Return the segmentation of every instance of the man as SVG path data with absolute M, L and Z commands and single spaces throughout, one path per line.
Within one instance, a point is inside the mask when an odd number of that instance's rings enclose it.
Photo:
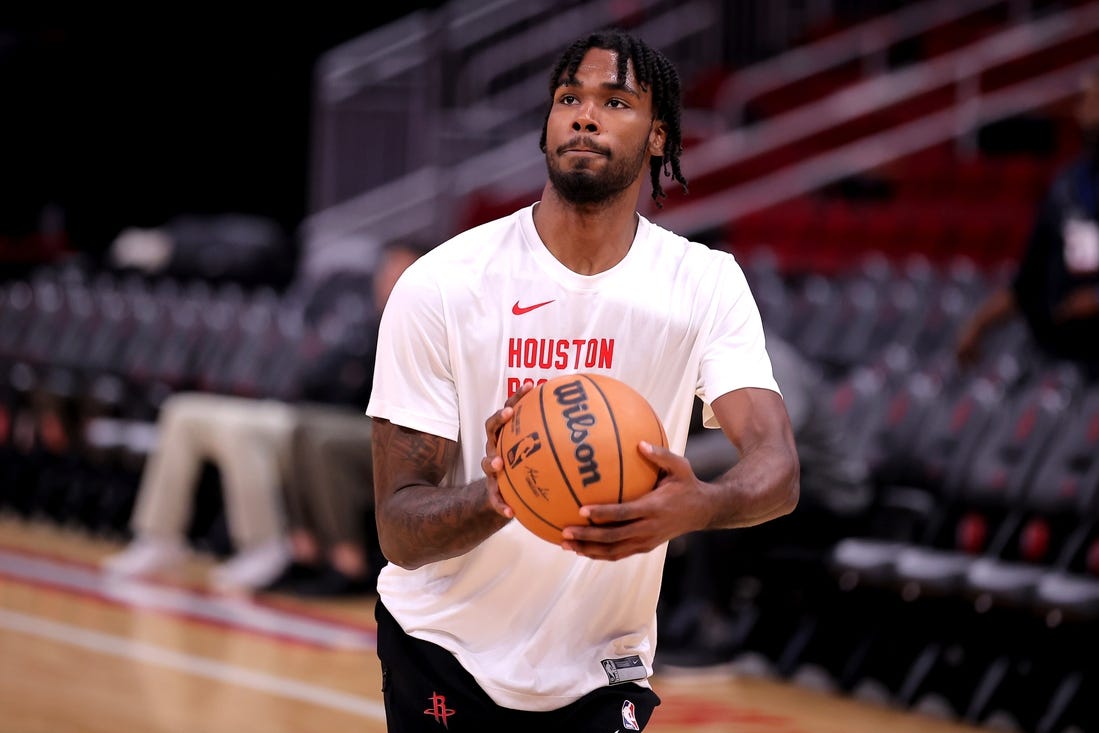
M 659 700 L 648 685 L 656 639 L 655 615 L 666 542 L 689 531 L 755 525 L 793 510 L 798 494 L 798 465 L 790 424 L 770 369 L 760 318 L 741 271 L 731 256 L 682 239 L 649 223 L 635 212 L 646 167 L 658 200 L 662 168 L 680 182 L 680 90 L 677 72 L 663 56 L 629 35 L 609 31 L 584 38 L 568 47 L 552 73 L 543 142 L 549 178 L 539 203 L 446 241 L 404 272 L 383 315 L 369 416 L 373 416 L 376 510 L 381 548 L 390 562 L 379 575 L 378 646 L 390 730 L 539 730 L 606 731 L 643 729 Z M 498 492 L 496 434 L 511 416 L 514 403 L 541 379 L 592 370 L 623 380 L 645 394 L 665 424 L 672 450 L 637 446 L 664 474 L 655 491 L 635 502 L 583 507 L 591 525 L 565 528 L 561 548 L 542 541 L 516 522 Z M 706 404 L 707 421 L 719 423 L 742 457 L 734 468 L 713 482 L 700 482 L 682 455 L 696 393 Z
M 995 290 L 964 325 L 958 339 L 957 356 L 962 363 L 972 363 L 979 358 L 981 341 L 992 328 L 1018 312 L 1022 314 L 1035 341 L 1042 350 L 1053 357 L 1078 361 L 1094 375 L 1099 375 L 1099 69 L 1093 69 L 1084 76 L 1076 114 L 1084 139 L 1083 153 L 1057 176 L 1040 210 L 1026 250 L 1010 286 Z

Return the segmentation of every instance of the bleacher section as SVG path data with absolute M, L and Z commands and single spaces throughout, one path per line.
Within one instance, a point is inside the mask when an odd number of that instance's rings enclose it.
M 1092 634 L 1099 609 L 1099 504 L 1099 383 L 1072 364 L 1050 361 L 1033 348 L 1021 323 L 1013 322 L 998 332 L 980 364 L 968 369 L 957 367 L 950 352 L 960 319 L 944 303 L 981 299 L 999 279 L 960 261 L 943 267 L 918 260 L 896 267 L 880 256 L 826 279 L 817 273 L 781 278 L 772 259 L 759 258 L 747 269 L 768 324 L 832 375 L 830 401 L 850 437 L 850 447 L 869 463 L 876 490 L 876 501 L 851 534 L 837 541 L 819 564 L 784 547 L 762 548 L 756 590 L 750 599 L 731 599 L 738 637 L 729 646 L 733 670 L 743 674 L 771 674 L 802 684 L 966 722 L 1030 731 L 1092 730 L 1098 723 L 1095 707 L 1083 696 L 1094 690 L 1099 669 L 1079 645 Z M 860 342 L 860 350 L 847 351 L 846 338 Z M 874 340 L 852 333 L 883 333 Z

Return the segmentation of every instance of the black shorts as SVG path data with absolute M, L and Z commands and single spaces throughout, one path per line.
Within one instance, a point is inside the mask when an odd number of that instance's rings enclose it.
M 434 644 L 408 636 L 379 601 L 375 613 L 378 625 L 377 649 L 382 669 L 382 684 L 388 731 L 392 733 L 450 733 L 504 731 L 519 733 L 568 731 L 578 733 L 624 733 L 644 729 L 660 699 L 653 691 L 631 682 L 597 689 L 565 707 L 547 712 L 520 711 L 499 706 L 484 692 L 450 652 Z

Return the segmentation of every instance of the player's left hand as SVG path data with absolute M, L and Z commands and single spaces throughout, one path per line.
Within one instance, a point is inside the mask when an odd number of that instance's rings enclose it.
M 618 504 L 586 505 L 579 512 L 594 524 L 569 526 L 563 529 L 563 548 L 594 559 L 615 560 L 650 551 L 669 540 L 708 525 L 710 512 L 704 482 L 697 478 L 687 459 L 664 448 L 643 442 L 639 447 L 640 452 L 659 467 L 663 475 L 653 491 L 635 500 Z

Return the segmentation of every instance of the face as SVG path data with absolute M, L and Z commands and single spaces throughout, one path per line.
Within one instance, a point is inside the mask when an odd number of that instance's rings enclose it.
M 1093 142 L 1099 142 L 1099 72 L 1094 72 L 1085 77 L 1076 111 L 1077 120 L 1086 137 Z
M 570 203 L 588 205 L 606 202 L 627 189 L 639 179 L 651 155 L 662 155 L 666 133 L 664 122 L 654 119 L 651 91 L 642 90 L 635 78 L 632 63 L 628 64 L 626 79 L 618 79 L 616 53 L 594 47 L 587 52 L 577 70 L 575 84 L 563 84 L 556 89 L 547 122 L 546 159 L 550 182 L 559 194 Z

